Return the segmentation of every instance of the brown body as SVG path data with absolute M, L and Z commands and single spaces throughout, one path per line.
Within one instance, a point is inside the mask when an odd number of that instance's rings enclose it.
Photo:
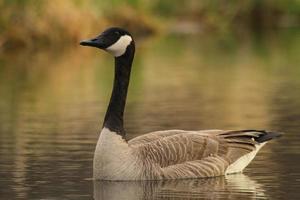
M 94 167 L 94 175 L 96 179 L 107 180 L 150 180 L 173 179 L 199 178 L 220 176 L 227 174 L 241 172 L 251 161 L 262 146 L 269 140 L 280 135 L 277 133 L 251 130 L 229 131 L 215 130 L 195 131 L 172 130 L 149 133 L 135 138 L 127 142 L 115 133 L 107 131 L 101 133 L 96 150 L 94 162 L 96 164 Z

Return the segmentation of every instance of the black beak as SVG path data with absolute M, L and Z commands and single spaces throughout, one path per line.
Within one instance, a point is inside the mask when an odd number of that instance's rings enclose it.
M 99 36 L 93 39 L 83 40 L 80 43 L 80 45 L 85 46 L 98 47 L 96 48 L 104 49 L 106 46 L 104 41 L 101 36 Z

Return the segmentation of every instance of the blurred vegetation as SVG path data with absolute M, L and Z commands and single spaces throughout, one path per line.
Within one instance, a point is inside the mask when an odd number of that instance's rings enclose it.
M 0 0 L 0 49 L 13 49 L 19 47 L 33 47 L 37 44 L 45 46 L 50 46 L 76 42 L 81 38 L 92 35 L 108 26 L 121 26 L 127 28 L 136 35 L 144 35 L 162 32 L 177 31 L 190 33 L 195 32 L 225 34 L 231 31 L 252 30 L 259 31 L 269 29 L 285 27 L 298 27 L 300 23 L 300 0 L 249 0 L 241 1 L 233 0 L 229 1 L 205 0 L 188 0 L 184 1 L 178 0 L 112 0 L 108 1 L 86 0 L 53 0 L 49 1 L 43 0 Z

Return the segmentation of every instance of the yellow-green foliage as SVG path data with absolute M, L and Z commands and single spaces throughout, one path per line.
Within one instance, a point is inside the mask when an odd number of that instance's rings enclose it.
M 78 42 L 77 41 L 81 38 L 85 37 L 102 29 L 106 26 L 117 25 L 129 27 L 140 32 L 146 31 L 152 33 L 154 29 L 150 19 L 149 21 L 142 13 L 129 6 L 116 7 L 116 9 L 112 12 L 108 13 L 98 1 L 92 0 L 53 0 L 49 1 L 45 0 L 12 0 L 0 0 L 0 8 L 1 12 L 0 19 L 0 47 L 4 46 L 9 48 L 13 48 L 23 46 L 27 46 L 31 47 L 37 44 L 52 45 Z
M 185 21 L 190 21 L 202 27 L 204 31 L 211 31 L 223 33 L 224 31 L 233 30 L 240 26 L 255 29 L 260 29 L 277 27 L 282 26 L 299 26 L 300 17 L 300 4 L 299 0 L 247 0 L 243 1 L 233 0 L 228 1 L 208 0 L 162 0 L 106 0 L 108 1 L 91 0 L 0 0 L 0 47 L 34 46 L 36 44 L 53 45 L 65 43 L 73 43 L 81 38 L 96 32 L 107 26 L 117 25 L 125 27 L 136 34 L 145 34 L 154 33 L 160 27 L 165 27 L 166 30 L 170 26 L 167 22 L 177 23 L 178 20 Z
M 36 41 L 48 44 L 58 42 L 68 42 L 77 39 L 80 34 L 88 33 L 91 29 L 91 24 L 100 24 L 101 22 L 97 22 L 97 17 L 96 12 L 89 10 L 87 6 L 89 1 L 83 1 L 79 4 L 75 3 L 80 1 L 66 1 L 54 0 L 48 1 L 44 0 L 38 1 L 39 0 L 19 1 L 5 1 L 1 0 L 0 6 L 2 11 L 1 18 L 1 33 L 1 42 L 9 45 L 18 46 L 31 46 L 35 45 Z M 84 22 L 88 20 L 88 24 Z

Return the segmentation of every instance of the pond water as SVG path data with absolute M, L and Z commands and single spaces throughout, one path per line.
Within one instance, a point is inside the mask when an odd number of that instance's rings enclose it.
M 126 127 L 129 138 L 155 130 L 172 129 L 198 130 L 203 129 L 265 129 L 285 132 L 284 137 L 271 142 L 262 149 L 255 159 L 242 174 L 207 179 L 153 182 L 94 182 L 92 178 L 92 160 L 95 146 L 111 91 L 113 74 L 113 60 L 109 55 L 94 49 L 76 47 L 68 48 L 57 47 L 55 51 L 37 49 L 31 52 L 19 51 L 1 57 L 0 64 L 0 199 L 129 199 L 300 199 L 300 193 L 300 55 L 300 43 L 299 30 L 284 30 L 265 34 L 231 35 L 220 37 L 197 35 L 188 36 L 178 34 L 138 41 L 137 53 L 134 64 L 126 110 Z

